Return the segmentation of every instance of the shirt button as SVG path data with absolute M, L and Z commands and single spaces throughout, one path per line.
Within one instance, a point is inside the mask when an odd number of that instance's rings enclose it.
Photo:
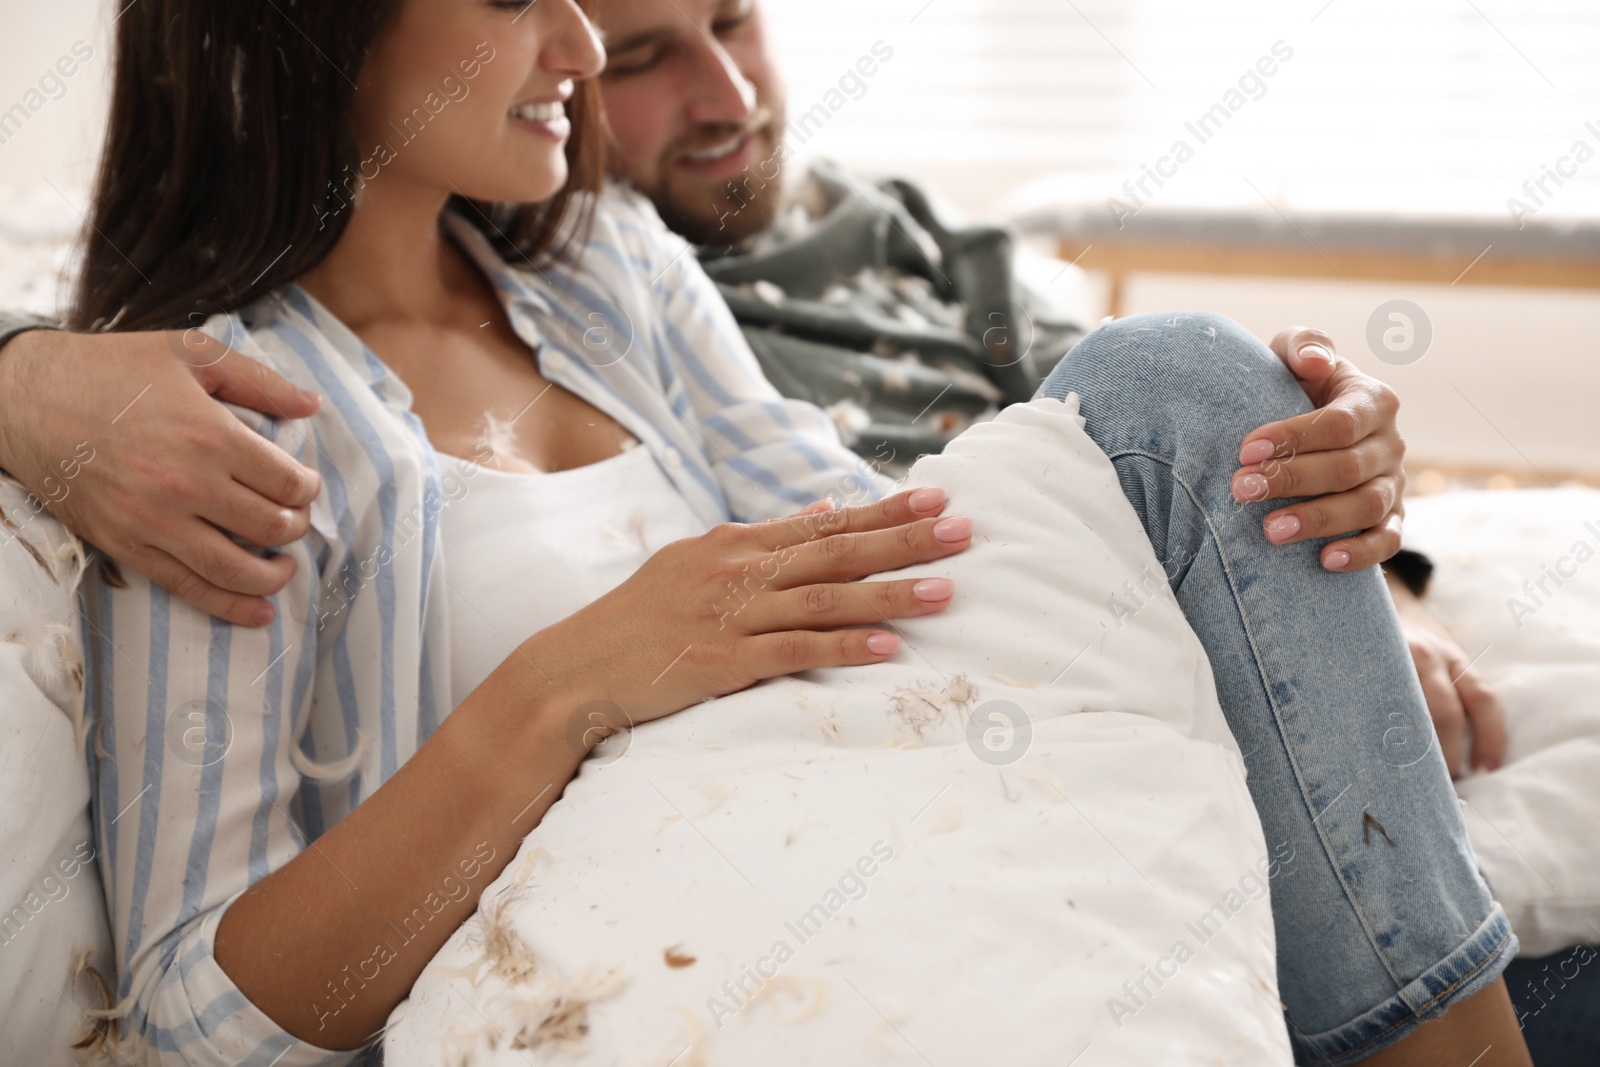
M 664 453 L 664 458 L 667 466 L 677 470 L 683 466 L 683 459 L 679 451 L 671 448 L 667 448 Z
M 543 366 L 552 372 L 559 373 L 567 367 L 567 357 L 559 351 L 549 350 L 543 356 Z

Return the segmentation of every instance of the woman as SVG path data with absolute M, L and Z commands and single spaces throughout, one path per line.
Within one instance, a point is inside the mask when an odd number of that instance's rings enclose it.
M 267 562 L 291 580 L 269 627 L 237 630 L 204 617 L 138 578 L 103 568 L 87 590 L 98 826 L 119 959 L 118 1007 L 144 1045 L 175 1062 L 319 1063 L 365 1042 L 559 794 L 590 747 L 626 718 L 638 723 L 794 670 L 883 661 L 899 646 L 886 620 L 942 610 L 953 594 L 947 581 L 844 582 L 962 552 L 972 537 L 971 519 L 941 516 L 943 495 L 931 488 L 788 522 L 715 525 L 781 515 L 820 497 L 878 495 L 815 408 L 782 400 L 759 375 L 698 267 L 634 201 L 608 193 L 586 231 L 581 210 L 599 178 L 590 78 L 603 62 L 592 32 L 572 1 L 374 0 L 328 6 L 152 0 L 119 20 L 118 84 L 74 325 L 132 330 L 197 324 L 328 399 L 305 433 L 282 443 L 323 476 L 310 534 Z M 588 480 L 557 543 L 508 543 L 522 564 L 574 542 L 594 551 L 590 574 L 560 573 L 511 596 L 534 598 L 497 650 L 452 641 L 453 603 L 438 536 L 440 511 L 480 484 L 530 471 Z M 1467 975 L 1366 1041 L 1362 1053 L 1413 1030 L 1418 1019 L 1483 988 L 1515 943 L 1458 862 L 1449 869 L 1476 931 Z M 449 876 L 465 880 L 336 1014 L 319 994 Z M 589 497 L 634 494 L 653 509 L 631 544 L 608 547 Z M 1403 648 L 1366 687 L 1406 689 Z M 1473 998 L 1444 1022 L 1480 1019 Z
M 540 328 L 587 331 L 590 275 L 550 261 L 540 276 L 513 274 L 465 215 L 539 259 L 598 172 L 591 81 L 602 55 L 571 0 L 537 5 L 419 0 L 299 12 L 292 28 L 268 5 L 167 4 L 123 16 L 117 101 L 95 219 L 107 241 L 89 251 L 75 318 L 133 328 L 201 320 L 216 307 L 244 305 L 233 340 L 329 398 L 310 434 L 291 445 L 328 485 L 312 534 L 269 561 L 296 574 L 270 627 L 253 632 L 213 623 L 135 577 L 104 573 L 90 590 L 92 700 L 99 712 L 98 800 L 121 964 L 115 995 L 129 999 L 129 1024 L 151 1047 L 218 1063 L 279 1055 L 291 1035 L 331 1050 L 363 1043 L 548 807 L 606 727 L 578 717 L 597 699 L 620 705 L 637 722 L 792 669 L 882 660 L 898 643 L 886 629 L 799 634 L 800 624 L 853 625 L 942 608 L 950 590 L 902 581 L 818 615 L 805 603 L 806 590 L 961 550 L 971 521 L 937 519 L 943 501 L 929 493 L 826 517 L 827 529 L 866 531 L 831 553 L 800 523 L 706 531 L 723 517 L 779 514 L 835 491 L 853 466 L 815 409 L 781 401 L 752 366 L 656 365 L 645 332 L 728 330 L 691 303 L 710 292 L 687 257 L 674 264 L 648 243 L 637 208 L 598 222 L 584 259 L 654 255 L 648 271 L 617 272 L 610 307 L 629 305 L 625 283 L 655 284 L 686 305 L 645 323 L 631 357 L 599 359 L 582 398 L 549 384 L 528 356 Z M 645 481 L 605 489 L 667 495 L 675 506 L 654 538 L 705 535 L 657 553 L 620 595 L 499 650 L 494 671 L 462 702 L 452 701 L 446 578 L 436 538 L 440 507 L 460 490 L 427 443 L 504 469 L 627 474 Z M 319 1015 L 314 994 L 462 862 L 482 863 L 470 895 L 451 904 L 336 1020 Z M 177 124 L 164 84 L 198 88 L 209 73 L 231 86 L 214 174 L 159 179 L 170 157 L 201 150 L 202 129 Z M 791 546 L 790 592 L 720 628 L 705 582 Z M 277 145 L 278 90 L 298 114 L 338 116 L 302 145 Z M 272 28 L 319 41 L 283 86 Z M 440 229 L 439 215 L 457 184 L 485 201 Z M 604 584 L 566 604 L 540 604 L 550 624 L 589 602 Z M 545 205 L 479 216 L 491 200 Z M 169 14 L 188 37 L 163 40 Z M 353 94 L 342 70 L 360 73 L 363 89 Z M 265 240 L 277 264 L 252 261 Z M 263 213 L 242 188 L 278 205 Z M 709 354 L 739 350 L 712 336 Z M 711 465 L 695 432 L 710 434 Z

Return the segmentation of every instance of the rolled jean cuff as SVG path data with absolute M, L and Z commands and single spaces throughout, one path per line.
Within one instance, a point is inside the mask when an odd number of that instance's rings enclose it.
M 1355 1063 L 1402 1039 L 1423 1023 L 1472 996 L 1499 977 L 1517 953 L 1519 945 L 1502 907 L 1497 901 L 1480 927 L 1450 954 L 1384 1002 L 1339 1027 L 1310 1036 L 1293 1029 L 1291 1035 L 1297 1062 L 1338 1067 Z

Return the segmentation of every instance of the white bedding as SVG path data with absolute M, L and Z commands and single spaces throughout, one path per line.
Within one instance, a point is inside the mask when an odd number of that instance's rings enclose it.
M 1406 544 L 1429 554 L 1437 568 L 1427 599 L 1434 613 L 1451 629 L 1502 702 L 1508 723 L 1508 756 L 1500 771 L 1475 774 L 1456 782 L 1470 836 L 1483 873 L 1506 912 L 1527 956 L 1545 955 L 1578 943 L 1600 943 L 1600 648 L 1600 491 L 1571 489 L 1452 493 L 1408 503 Z
M 957 599 L 946 613 L 899 624 L 907 645 L 885 665 L 796 676 L 703 704 L 631 732 L 625 752 L 590 761 L 392 1016 L 384 1043 L 387 1064 L 832 1065 L 861 1062 L 955 1064 L 1290 1063 L 1289 1045 L 1278 1004 L 1267 877 L 1293 856 L 1268 852 L 1204 657 L 1105 458 L 1080 429 L 1073 405 L 1047 400 L 1012 407 L 915 466 L 909 484 L 941 484 L 978 529 L 969 552 L 914 573 L 953 576 Z
M 62 1064 L 79 1060 L 98 1062 L 105 1050 L 74 1058 L 67 1048 L 88 1032 L 82 1011 L 103 1007 L 90 978 L 78 974 L 78 965 L 86 956 L 108 974 L 110 940 L 88 809 L 89 777 L 83 754 L 83 665 L 73 593 L 83 561 L 82 549 L 14 482 L 0 477 L 0 754 L 0 1002 L 0 1064 Z

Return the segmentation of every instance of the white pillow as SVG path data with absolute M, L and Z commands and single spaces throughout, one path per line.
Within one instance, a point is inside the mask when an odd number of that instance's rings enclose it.
M 0 856 L 0 1028 L 0 1062 L 7 1064 L 57 1064 L 71 1061 L 67 1047 L 88 1032 L 80 1011 L 105 1006 L 94 998 L 91 981 L 73 977 L 77 963 L 90 952 L 104 975 L 110 973 L 106 913 L 88 811 L 89 782 L 80 727 L 83 717 L 83 667 L 74 590 L 83 559 L 82 549 L 14 483 L 0 478 L 0 713 Z
M 1600 943 L 1600 652 L 1600 490 L 1573 488 L 1508 492 L 1459 492 L 1407 501 L 1406 544 L 1431 556 L 1437 568 L 1426 600 L 1499 695 L 1508 720 L 1508 755 L 1502 769 L 1457 780 L 1469 835 L 1486 878 L 1520 939 L 1524 956 L 1545 955 L 1578 943 Z
M 1010 407 L 915 465 L 908 484 L 944 486 L 952 513 L 975 517 L 976 543 L 961 556 L 905 572 L 954 577 L 957 597 L 946 613 L 897 623 L 906 646 L 886 664 L 796 675 L 700 705 L 633 731 L 621 757 L 591 760 L 392 1015 L 384 1046 L 389 1067 L 447 1063 L 839 1065 L 873 1060 L 954 1063 L 1289 1063 L 1291 1056 L 1277 997 L 1268 878 L 1293 855 L 1269 855 L 1203 651 L 1179 609 L 1109 462 L 1080 428 L 1075 404 L 1044 400 Z

